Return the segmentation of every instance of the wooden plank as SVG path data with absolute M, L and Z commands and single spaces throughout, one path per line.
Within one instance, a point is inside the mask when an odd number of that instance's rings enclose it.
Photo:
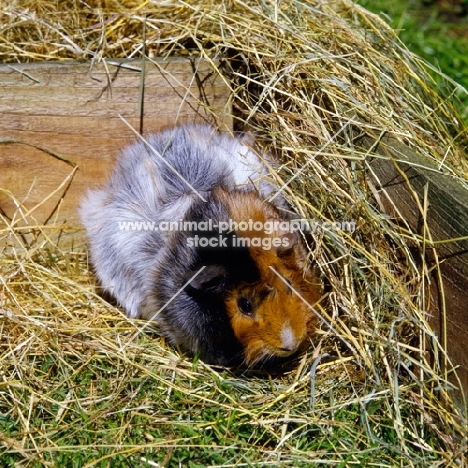
M 193 62 L 183 58 L 146 62 L 145 69 L 142 112 L 140 108 L 141 61 L 112 61 L 94 65 L 79 63 L 44 63 L 0 65 L 0 214 L 10 219 L 18 219 L 16 226 L 24 225 L 21 214 L 36 207 L 28 224 L 66 225 L 72 229 L 62 234 L 60 244 L 64 248 L 72 241 L 79 244 L 84 240 L 83 232 L 74 230 L 80 226 L 76 210 L 80 198 L 87 187 L 99 185 L 106 177 L 120 149 L 137 138 L 120 118 L 119 113 L 138 130 L 142 127 L 144 135 L 173 125 L 197 121 L 213 123 L 228 129 L 232 127 L 230 107 L 230 91 L 208 61 Z M 58 158 L 55 153 L 76 164 L 78 168 Z
M 427 185 L 427 224 L 433 241 L 438 242 L 434 249 L 427 247 L 425 260 L 429 269 L 433 266 L 437 254 L 442 276 L 442 284 L 439 280 L 436 269 L 432 270 L 431 281 L 428 291 L 428 302 L 429 322 L 438 335 L 453 362 L 460 367 L 458 373 L 463 387 L 468 393 L 468 356 L 466 339 L 468 332 L 468 189 L 452 177 L 443 173 L 432 163 L 405 145 L 392 138 L 386 138 L 376 147 L 376 153 L 385 157 L 372 160 L 371 164 L 372 172 L 370 179 L 381 192 L 380 200 L 386 213 L 393 217 L 402 218 L 407 222 L 412 232 L 422 234 L 424 223 L 422 214 L 415 199 L 415 194 L 423 207 Z M 375 143 L 369 139 L 364 146 L 370 147 Z M 444 305 L 446 310 L 446 321 L 443 317 Z M 437 356 L 442 364 L 444 360 L 442 356 Z M 452 378 L 452 382 L 458 386 L 457 380 Z

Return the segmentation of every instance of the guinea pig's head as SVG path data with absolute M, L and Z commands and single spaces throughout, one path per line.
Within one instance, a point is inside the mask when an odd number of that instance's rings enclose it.
M 320 291 L 317 279 L 310 274 L 305 276 L 298 268 L 291 267 L 291 262 L 284 262 L 280 255 L 264 255 L 256 260 L 264 263 L 259 265 L 260 279 L 253 283 L 242 283 L 230 291 L 226 299 L 226 308 L 234 334 L 243 347 L 245 363 L 250 365 L 276 357 L 287 357 L 298 351 L 307 343 L 315 328 L 317 317 L 313 309 L 320 298 Z M 285 255 L 294 255 L 291 251 Z
M 321 296 L 321 288 L 319 279 L 309 267 L 306 257 L 306 250 L 298 232 L 283 231 L 280 223 L 277 228 L 266 231 L 251 230 L 235 233 L 251 240 L 247 244 L 248 253 L 258 273 L 255 280 L 239 281 L 230 288 L 225 298 L 226 309 L 235 337 L 243 347 L 245 364 L 249 366 L 276 357 L 283 358 L 291 355 L 302 349 L 308 342 L 315 329 L 318 318 L 315 307 Z M 234 220 L 245 219 L 259 220 L 264 223 L 274 220 L 281 221 L 281 215 L 276 207 L 248 194 L 237 194 L 224 199 Z

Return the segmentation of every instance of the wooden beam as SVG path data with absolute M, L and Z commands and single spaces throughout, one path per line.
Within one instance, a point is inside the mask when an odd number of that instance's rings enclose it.
M 71 230 L 62 232 L 60 246 L 66 246 L 69 240 L 79 244 L 83 239 L 83 232 L 75 230 L 79 225 L 76 209 L 79 200 L 86 188 L 98 185 L 105 179 L 119 151 L 137 137 L 118 115 L 123 117 L 137 130 L 145 134 L 178 124 L 197 121 L 213 123 L 225 129 L 231 129 L 230 90 L 208 61 L 191 62 L 187 59 L 176 58 L 146 62 L 142 73 L 142 61 L 110 61 L 94 65 L 78 63 L 44 63 L 0 65 L 0 214 L 9 219 L 17 219 L 15 226 L 30 225 L 68 226 Z M 33 209 L 27 221 L 22 216 Z
M 429 314 L 429 321 L 454 364 L 460 366 L 458 374 L 465 391 L 468 392 L 468 346 L 467 342 L 468 330 L 468 189 L 459 181 L 438 169 L 434 163 L 393 138 L 384 138 L 374 149 L 375 153 L 382 156 L 371 161 L 370 180 L 380 192 L 380 201 L 385 212 L 396 219 L 404 219 L 413 233 L 424 235 L 424 210 L 419 209 L 427 203 L 426 224 L 435 246 L 431 249 L 429 241 L 425 254 L 425 260 L 430 271 L 437 259 L 440 265 L 441 279 L 437 269 L 433 269 L 429 280 L 427 310 Z M 375 141 L 368 139 L 363 145 L 368 148 L 375 145 Z M 440 363 L 444 363 L 444 356 L 438 356 Z M 458 386 L 457 380 L 452 377 L 451 381 Z

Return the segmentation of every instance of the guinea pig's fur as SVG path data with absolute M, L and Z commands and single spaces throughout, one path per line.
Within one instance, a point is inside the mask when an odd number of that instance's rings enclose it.
M 207 125 L 187 125 L 168 130 L 148 138 L 151 149 L 143 142 L 137 142 L 123 151 L 109 180 L 103 189 L 90 191 L 81 203 L 80 214 L 88 235 L 91 260 L 102 287 L 114 296 L 130 317 L 158 321 L 163 333 L 171 342 L 211 363 L 227 365 L 252 365 L 272 358 L 289 356 L 303 347 L 315 329 L 316 317 L 312 307 L 320 298 L 320 283 L 306 263 L 306 250 L 297 233 L 277 229 L 272 232 L 252 229 L 220 232 L 216 223 L 250 221 L 262 222 L 289 220 L 293 217 L 285 200 L 278 194 L 270 203 L 266 199 L 278 189 L 269 181 L 265 163 L 272 163 L 265 155 L 259 157 L 252 148 L 252 141 L 247 137 L 234 138 L 216 132 Z M 156 227 L 171 221 L 192 221 L 200 224 L 192 230 L 121 229 L 121 222 L 150 222 Z M 196 245 L 197 237 L 212 240 L 213 247 Z M 201 229 L 200 221 L 214 221 L 211 230 Z

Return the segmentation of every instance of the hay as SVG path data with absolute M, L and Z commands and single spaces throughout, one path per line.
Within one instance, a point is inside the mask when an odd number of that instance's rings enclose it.
M 140 323 L 129 320 L 99 296 L 83 252 L 63 251 L 51 242 L 46 227 L 36 229 L 36 242 L 25 244 L 25 233 L 10 220 L 0 236 L 5 243 L 0 260 L 1 347 L 0 352 L 0 457 L 4 466 L 319 466 L 466 466 L 466 406 L 454 404 L 450 362 L 427 323 L 426 268 L 413 260 L 407 240 L 420 247 L 421 239 L 378 212 L 367 183 L 369 149 L 358 146 L 358 136 L 389 134 L 438 163 L 442 170 L 463 182 L 468 169 L 463 153 L 468 144 L 468 133 L 448 102 L 435 92 L 425 64 L 409 53 L 380 19 L 348 1 L 314 2 L 196 1 L 120 2 L 11 1 L 0 7 L 0 57 L 3 62 L 74 59 L 96 61 L 112 57 L 141 57 L 143 29 L 146 35 L 147 56 L 189 55 L 205 57 L 232 88 L 236 127 L 254 130 L 268 150 L 276 153 L 282 162 L 278 177 L 283 181 L 296 177 L 285 191 L 302 216 L 323 221 L 357 220 L 358 229 L 354 233 L 332 230 L 318 233 L 310 254 L 328 282 L 321 312 L 325 321 L 308 353 L 291 370 L 279 376 L 237 374 L 183 357 L 154 333 L 137 333 Z M 447 365 L 430 359 L 441 354 Z M 17 218 L 23 215 L 19 201 Z

